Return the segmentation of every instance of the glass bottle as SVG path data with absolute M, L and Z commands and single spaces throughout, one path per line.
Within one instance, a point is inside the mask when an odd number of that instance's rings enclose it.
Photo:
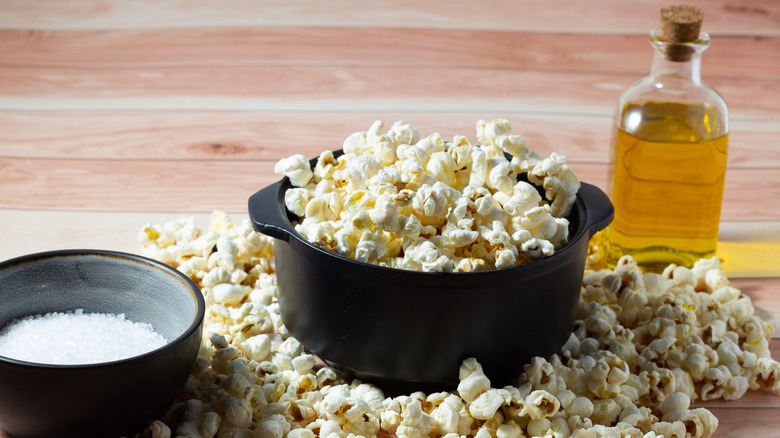
M 612 269 L 623 254 L 631 255 L 647 272 L 660 272 L 670 263 L 690 267 L 699 258 L 715 256 L 726 167 L 729 128 L 727 105 L 720 95 L 701 80 L 701 56 L 709 44 L 709 34 L 700 31 L 702 14 L 700 9 L 687 6 L 673 6 L 661 10 L 661 26 L 650 33 L 650 42 L 655 50 L 650 75 L 634 83 L 621 94 L 618 101 L 611 147 L 611 158 L 607 189 L 615 208 L 614 220 L 598 239 L 605 245 L 606 265 Z

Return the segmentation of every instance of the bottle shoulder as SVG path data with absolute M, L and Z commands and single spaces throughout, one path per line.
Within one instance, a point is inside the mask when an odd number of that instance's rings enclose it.
M 642 102 L 628 102 L 617 110 L 616 124 L 618 128 L 639 138 L 651 141 L 662 141 L 686 143 L 697 143 L 713 140 L 727 135 L 729 131 L 728 115 L 720 109 L 707 102 L 676 102 L 651 100 Z
M 622 108 L 627 103 L 638 103 L 654 101 L 661 102 L 696 103 L 705 103 L 717 109 L 725 115 L 728 113 L 728 107 L 723 97 L 713 88 L 704 82 L 693 83 L 689 78 L 670 76 L 661 77 L 647 76 L 628 86 L 620 95 L 618 101 L 618 108 Z
M 729 133 L 729 123 L 728 108 L 725 101 L 719 93 L 705 83 L 695 83 L 678 78 L 648 76 L 635 82 L 620 95 L 615 112 L 615 118 L 617 126 L 629 133 L 640 134 L 644 137 L 657 139 L 661 137 L 666 138 L 673 132 L 679 137 L 679 141 L 697 142 L 720 137 Z

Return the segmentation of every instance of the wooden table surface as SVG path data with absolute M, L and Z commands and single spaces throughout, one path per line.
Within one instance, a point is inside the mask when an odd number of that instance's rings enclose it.
M 212 210 L 224 210 L 236 218 L 245 217 L 247 197 L 280 177 L 272 172 L 277 160 L 297 152 L 312 157 L 327 149 L 338 149 L 348 133 L 367 129 L 376 118 L 389 124 L 402 118 L 426 134 L 438 131 L 447 139 L 458 133 L 474 138 L 476 120 L 503 117 L 541 154 L 563 153 L 582 180 L 605 187 L 613 106 L 621 90 L 648 73 L 652 54 L 646 34 L 658 24 L 658 10 L 668 3 L 654 0 L 565 0 L 401 1 L 228 0 L 224 1 L 0 0 L 0 260 L 43 250 L 81 247 L 141 252 L 136 237 L 143 225 L 194 215 L 205 226 Z M 721 92 L 730 107 L 731 137 L 721 230 L 724 265 L 734 285 L 751 297 L 758 314 L 780 326 L 780 22 L 779 0 L 696 0 L 705 12 L 704 27 L 713 39 L 703 58 L 703 79 Z M 721 420 L 715 437 L 780 437 L 780 396 L 750 392 L 740 400 L 705 403 Z M 770 342 L 774 358 L 780 357 L 780 338 Z

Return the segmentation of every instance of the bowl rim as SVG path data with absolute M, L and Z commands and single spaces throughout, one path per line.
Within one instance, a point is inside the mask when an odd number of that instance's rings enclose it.
M 179 281 L 189 290 L 196 303 L 196 312 L 190 325 L 180 335 L 157 348 L 140 354 L 112 361 L 80 364 L 53 364 L 34 362 L 17 359 L 0 354 L 0 362 L 21 366 L 46 369 L 96 369 L 110 367 L 152 358 L 161 354 L 166 350 L 184 342 L 195 332 L 201 329 L 205 314 L 205 301 L 202 292 L 192 279 L 171 266 L 153 259 L 136 254 L 112 250 L 92 249 L 61 249 L 23 255 L 0 262 L 0 271 L 26 264 L 31 264 L 42 260 L 69 257 L 80 257 L 95 256 L 108 259 L 113 258 L 124 260 L 153 269 L 157 269 Z

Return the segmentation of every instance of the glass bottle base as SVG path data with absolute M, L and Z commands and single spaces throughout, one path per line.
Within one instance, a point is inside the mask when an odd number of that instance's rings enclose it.
M 626 255 L 631 256 L 645 272 L 661 273 L 671 264 L 691 268 L 697 260 L 704 258 L 710 258 L 716 255 L 717 241 L 712 244 L 710 249 L 703 251 L 682 250 L 677 247 L 669 245 L 659 245 L 635 247 L 621 245 L 610 238 L 611 229 L 607 228 L 594 236 L 590 243 L 590 249 L 589 268 L 594 269 L 608 268 L 614 270 L 620 258 Z M 689 247 L 693 246 L 681 244 L 680 247 Z

